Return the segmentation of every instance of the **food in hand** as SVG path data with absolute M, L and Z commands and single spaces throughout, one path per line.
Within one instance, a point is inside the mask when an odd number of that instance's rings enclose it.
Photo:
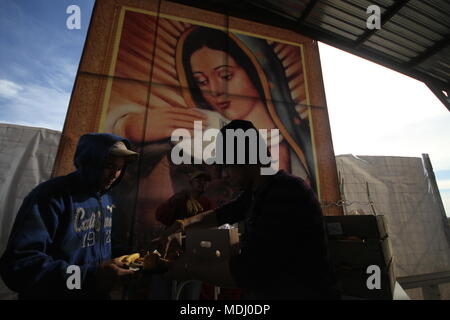
M 138 253 L 133 253 L 135 254 L 126 255 L 122 256 L 116 259 L 119 261 L 127 265 L 128 265 L 132 263 L 137 259 L 140 258 L 140 254 Z
M 140 257 L 141 258 L 138 258 L 131 263 L 130 264 L 130 269 L 139 270 L 143 268 L 144 266 L 144 258 Z
M 157 269 L 161 260 L 161 254 L 156 250 L 152 252 L 147 252 L 142 258 L 141 254 L 137 253 L 129 255 L 125 255 L 118 258 L 118 260 L 124 264 L 128 269 L 136 271 L 139 270 L 151 271 Z
M 126 268 L 135 271 L 142 269 L 143 265 L 143 258 L 141 258 L 139 253 L 136 253 L 128 255 L 124 255 L 116 259 L 118 261 L 124 264 Z

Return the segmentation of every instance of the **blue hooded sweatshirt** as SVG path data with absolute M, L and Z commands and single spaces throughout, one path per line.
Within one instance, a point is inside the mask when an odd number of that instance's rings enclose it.
M 12 290 L 19 293 L 19 299 L 99 299 L 108 297 L 107 292 L 100 292 L 96 289 L 95 282 L 97 268 L 101 262 L 111 259 L 111 239 L 112 213 L 115 207 L 108 192 L 98 192 L 103 164 L 113 144 L 118 141 L 123 141 L 129 149 L 131 144 L 125 139 L 111 134 L 90 133 L 80 137 L 74 160 L 76 171 L 64 176 L 55 178 L 40 184 L 25 198 L 16 218 L 5 253 L 0 260 L 0 274 L 6 285 Z M 114 184 L 118 183 L 124 173 L 122 169 L 122 174 Z M 81 275 L 77 283 L 77 274 Z

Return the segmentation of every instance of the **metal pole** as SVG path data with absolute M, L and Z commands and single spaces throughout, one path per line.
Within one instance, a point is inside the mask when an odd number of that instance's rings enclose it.
M 425 170 L 433 191 L 433 195 L 441 213 L 444 226 L 444 230 L 446 235 L 449 247 L 450 247 L 450 228 L 443 204 L 438 187 L 435 176 L 430 159 L 428 154 L 422 154 L 423 164 Z

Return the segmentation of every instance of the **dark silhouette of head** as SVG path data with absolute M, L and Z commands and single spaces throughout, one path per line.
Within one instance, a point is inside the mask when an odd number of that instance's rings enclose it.
M 219 131 L 221 134 L 217 141 L 216 148 L 216 154 L 222 152 L 224 164 L 221 166 L 224 177 L 228 179 L 233 186 L 241 188 L 245 188 L 254 181 L 255 177 L 260 175 L 260 168 L 270 166 L 270 153 L 265 142 L 252 122 L 245 120 L 233 120 Z M 261 153 L 263 153 L 268 161 L 262 162 Z

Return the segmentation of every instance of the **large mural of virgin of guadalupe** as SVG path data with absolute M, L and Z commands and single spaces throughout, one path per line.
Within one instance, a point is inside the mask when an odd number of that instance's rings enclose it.
M 239 119 L 252 121 L 257 129 L 271 129 L 278 128 L 281 133 L 279 137 L 279 155 L 277 167 L 297 175 L 314 185 L 315 179 L 315 171 L 309 122 L 306 118 L 303 122 L 295 109 L 296 105 L 292 98 L 286 74 L 290 71 L 285 68 L 267 40 L 230 32 L 226 32 L 211 28 L 194 26 L 184 31 L 177 44 L 176 59 L 177 72 L 181 85 L 190 89 L 182 92 L 188 105 L 205 110 L 209 113 L 216 113 L 227 122 L 231 120 Z
M 319 194 L 318 169 L 316 164 L 306 72 L 302 45 L 277 40 L 174 17 L 158 17 L 156 13 L 135 11 L 123 8 L 118 26 L 113 74 L 108 83 L 104 100 L 100 131 L 110 132 L 126 137 L 141 154 L 140 162 L 129 169 L 123 183 L 115 191 L 114 196 L 119 208 L 127 208 L 127 213 L 118 213 L 118 223 L 145 239 L 155 237 L 164 226 L 155 212 L 175 195 L 193 188 L 190 178 L 193 172 L 206 172 L 210 178 L 209 185 L 202 192 L 212 206 L 216 206 L 230 199 L 235 191 L 223 180 L 214 166 L 202 165 L 176 165 L 171 161 L 170 154 L 174 144 L 170 138 L 173 131 L 180 128 L 193 132 L 195 121 L 202 121 L 203 128 L 220 128 L 231 120 L 240 119 L 252 121 L 257 129 L 278 129 L 278 154 L 274 154 L 277 168 L 287 171 L 304 179 Z M 130 209 L 134 211 L 130 219 Z

